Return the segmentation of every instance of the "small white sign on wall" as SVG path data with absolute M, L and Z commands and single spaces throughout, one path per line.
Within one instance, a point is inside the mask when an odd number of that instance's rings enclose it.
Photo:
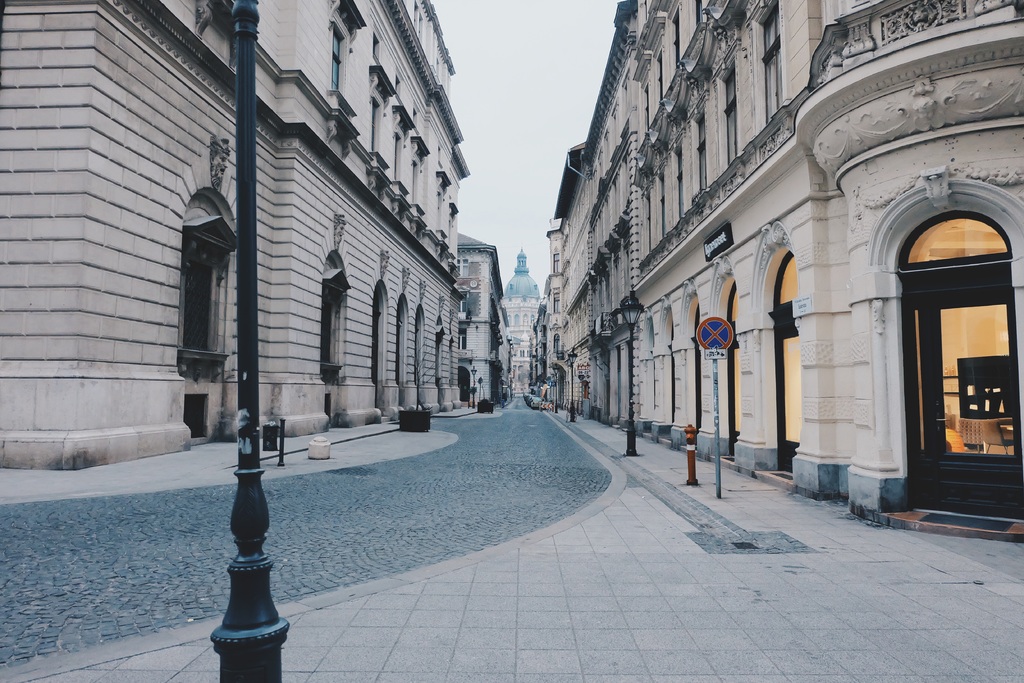
M 805 296 L 793 299 L 792 304 L 793 317 L 798 318 L 812 312 L 812 298 L 810 294 Z

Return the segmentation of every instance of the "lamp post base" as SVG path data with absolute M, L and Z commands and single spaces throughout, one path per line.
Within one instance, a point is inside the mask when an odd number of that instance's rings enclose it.
M 627 457 L 635 457 L 639 455 L 636 449 L 636 434 L 634 425 L 633 425 L 632 420 L 627 428 L 627 447 L 624 455 Z

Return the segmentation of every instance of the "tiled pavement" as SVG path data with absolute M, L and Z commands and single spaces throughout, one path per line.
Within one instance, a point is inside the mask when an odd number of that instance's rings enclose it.
M 285 681 L 529 682 L 534 681 L 764 681 L 867 682 L 1024 681 L 1024 660 L 1019 653 L 1024 634 L 1024 556 L 1019 546 L 988 541 L 941 538 L 873 526 L 851 517 L 842 504 L 809 501 L 724 469 L 722 500 L 715 499 L 712 465 L 698 462 L 699 487 L 685 487 L 685 457 L 662 446 L 640 443 L 641 457 L 626 463 L 603 454 L 622 446 L 622 433 L 585 420 L 572 427 L 613 472 L 613 484 L 602 499 L 565 521 L 519 540 L 424 570 L 278 607 L 293 625 L 283 651 Z M 3 672 L 13 681 L 217 681 L 218 660 L 208 641 L 213 622 L 185 628 Z M 733 528 L 753 539 L 762 533 L 788 538 L 803 548 L 801 552 L 706 552 L 691 534 Z

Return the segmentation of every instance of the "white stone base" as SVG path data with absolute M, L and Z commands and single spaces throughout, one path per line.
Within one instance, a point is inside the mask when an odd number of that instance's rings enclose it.
M 0 468 L 74 470 L 190 449 L 190 430 L 182 423 L 74 431 L 0 431 Z

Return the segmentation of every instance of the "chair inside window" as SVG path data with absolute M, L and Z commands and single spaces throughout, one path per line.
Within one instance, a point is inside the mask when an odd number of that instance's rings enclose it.
M 987 453 L 994 447 L 1002 449 L 1004 453 L 1009 453 L 1009 447 L 1013 447 L 1012 420 L 996 419 L 970 419 L 961 417 L 958 421 L 958 429 L 967 450 Z M 1009 430 L 1005 429 L 1009 425 Z

